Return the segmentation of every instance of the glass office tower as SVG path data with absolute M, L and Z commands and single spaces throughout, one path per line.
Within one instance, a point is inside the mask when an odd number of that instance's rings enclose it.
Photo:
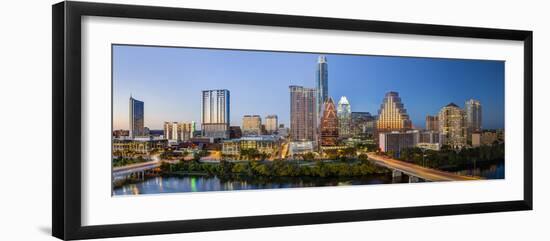
M 139 136 L 144 136 L 145 134 L 144 121 L 144 102 L 135 99 L 131 96 L 129 100 L 129 134 L 131 138 L 133 138 Z

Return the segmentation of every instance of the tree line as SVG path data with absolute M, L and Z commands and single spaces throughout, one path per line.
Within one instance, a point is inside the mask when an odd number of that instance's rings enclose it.
M 131 158 L 119 156 L 119 157 L 114 158 L 112 159 L 112 163 L 113 167 L 118 167 L 128 165 L 145 162 L 150 160 L 144 158 L 141 156 L 139 156 L 135 158 Z
M 495 143 L 491 145 L 485 145 L 473 148 L 454 149 L 444 145 L 440 151 L 426 150 L 416 147 L 403 149 L 397 159 L 433 168 L 454 168 L 464 166 L 468 166 L 477 163 L 492 162 L 504 160 L 504 143 Z M 393 155 L 390 152 L 389 155 Z
M 180 161 L 174 164 L 167 163 L 163 163 L 161 167 L 164 173 L 201 173 L 214 176 L 223 177 L 239 176 L 240 177 L 349 177 L 362 176 L 385 171 L 374 165 L 365 154 L 359 156 L 357 160 L 353 162 L 324 162 L 320 161 L 312 162 L 286 161 L 282 160 L 268 161 L 257 161 L 231 162 L 222 160 L 218 163 L 203 163 L 195 161 Z

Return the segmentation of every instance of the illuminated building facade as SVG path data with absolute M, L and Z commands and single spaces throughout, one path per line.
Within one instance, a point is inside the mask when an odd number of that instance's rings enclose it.
M 466 145 L 466 120 L 464 111 L 455 104 L 451 103 L 441 109 L 439 113 L 439 122 L 440 140 L 443 145 L 448 145 L 455 148 L 460 148 Z
M 429 131 L 439 131 L 439 120 L 438 116 L 434 116 L 428 115 L 426 117 L 426 122 L 425 120 L 426 126 L 426 130 Z
M 248 137 L 243 137 L 238 139 L 224 140 L 222 143 L 222 154 L 230 156 L 239 156 L 242 149 L 243 150 L 250 149 L 254 149 L 261 153 L 272 155 L 276 153 L 279 149 L 280 143 L 278 139 L 272 136 L 250 136 Z
M 320 146 L 333 146 L 337 145 L 339 134 L 339 125 L 338 118 L 335 105 L 331 97 L 324 103 L 323 114 L 321 119 L 320 132 L 321 137 L 320 138 Z
M 376 123 L 377 131 L 380 132 L 395 131 L 399 131 L 411 129 L 412 125 L 411 121 L 397 92 L 388 92 L 385 96 L 380 108 L 377 122 Z
M 342 137 L 350 137 L 352 133 L 351 128 L 351 107 L 349 102 L 346 96 L 342 96 L 339 101 L 338 104 L 337 109 L 337 113 L 339 124 L 339 136 Z
M 289 86 L 290 94 L 290 136 L 292 141 L 310 141 L 317 142 L 317 105 L 316 107 L 317 99 L 317 90 L 314 88 L 305 88 L 301 86 Z

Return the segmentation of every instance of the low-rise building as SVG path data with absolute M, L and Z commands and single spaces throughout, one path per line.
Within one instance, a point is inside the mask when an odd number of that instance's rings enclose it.
M 471 143 L 472 147 L 479 147 L 481 144 L 481 133 L 477 132 L 475 132 L 471 134 Z
M 498 137 L 496 132 L 483 132 L 481 136 L 481 144 L 484 145 L 491 145 L 498 140 Z
M 309 153 L 314 151 L 314 143 L 311 141 L 294 141 L 289 143 L 288 151 L 290 156 L 297 155 L 299 155 Z
M 432 150 L 437 151 L 441 150 L 441 144 L 439 143 L 417 143 L 417 145 L 416 146 L 422 149 Z
M 278 151 L 280 147 L 280 143 L 278 138 L 274 136 L 268 135 L 263 135 L 261 136 L 245 136 L 238 139 L 224 140 L 222 143 L 222 154 L 230 156 L 240 156 L 241 150 L 248 149 L 256 149 L 260 153 L 264 153 L 270 155 L 274 154 Z
M 161 150 L 167 147 L 168 143 L 166 139 L 146 138 L 145 137 L 141 138 L 136 137 L 132 140 L 125 140 L 113 139 L 113 152 L 120 152 L 124 155 L 126 153 L 148 154 L 152 151 L 156 149 L 157 150 Z

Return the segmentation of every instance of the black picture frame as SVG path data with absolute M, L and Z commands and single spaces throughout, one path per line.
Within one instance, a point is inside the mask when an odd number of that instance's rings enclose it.
M 533 199 L 532 184 L 532 143 L 533 91 L 532 73 L 533 37 L 532 31 L 498 29 L 360 20 L 239 12 L 112 4 L 68 1 L 58 3 L 52 6 L 52 53 L 53 111 L 52 130 L 53 134 L 52 167 L 53 178 L 52 185 L 52 235 L 61 239 L 80 239 L 191 232 L 268 227 L 374 220 L 511 211 L 532 210 Z M 81 226 L 81 135 L 81 20 L 82 16 L 95 16 L 183 21 L 305 28 L 439 36 L 523 41 L 524 45 L 524 188 L 523 199 L 510 201 L 377 209 L 274 215 L 154 222 L 123 224 L 88 226 Z

